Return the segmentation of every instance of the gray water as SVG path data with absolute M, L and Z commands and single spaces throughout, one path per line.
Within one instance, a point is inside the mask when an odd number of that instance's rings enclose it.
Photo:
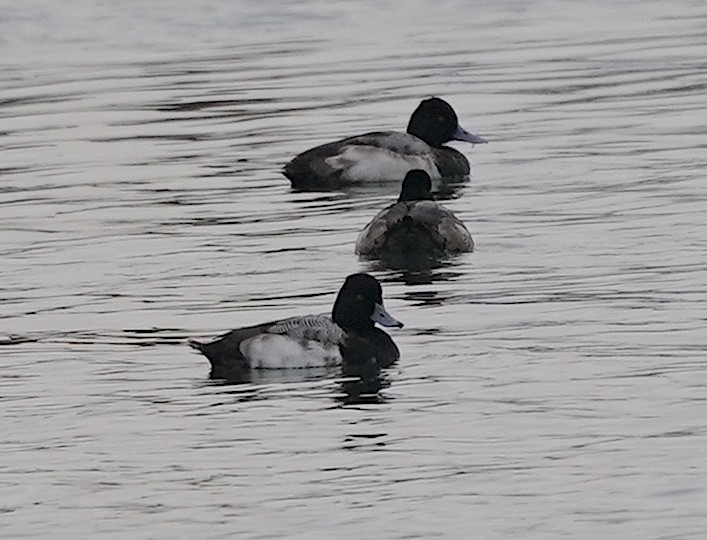
M 690 2 L 413 1 L 374 2 L 278 1 L 0 1 L 0 404 L 0 538 L 541 538 L 704 538 L 707 533 L 707 363 L 705 356 L 707 153 L 707 4 Z M 454 145 L 474 163 L 471 181 L 452 190 L 446 203 L 471 229 L 477 249 L 427 272 L 412 273 L 358 260 L 352 251 L 357 233 L 396 194 L 397 187 L 382 187 L 327 193 L 295 193 L 279 171 L 288 159 L 313 145 L 373 129 L 403 129 L 418 101 L 435 94 L 451 102 L 465 127 L 491 140 L 487 146 Z M 401 361 L 383 375 L 378 394 L 359 400 L 339 374 L 302 371 L 259 374 L 243 385 L 210 382 L 208 362 L 184 345 L 188 337 L 212 337 L 232 328 L 296 314 L 328 312 L 345 275 L 364 269 L 382 280 L 387 308 L 407 325 L 390 332 L 402 351 Z

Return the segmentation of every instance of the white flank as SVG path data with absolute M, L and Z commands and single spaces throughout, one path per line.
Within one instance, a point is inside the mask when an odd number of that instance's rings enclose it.
M 281 369 L 327 367 L 341 364 L 342 359 L 338 345 L 334 344 L 323 344 L 318 341 L 304 339 L 300 341 L 283 334 L 273 334 L 265 333 L 243 341 L 240 346 L 240 351 L 249 362 L 252 369 Z
M 382 148 L 374 146 L 350 145 L 337 155 L 326 159 L 326 164 L 335 169 L 345 171 L 342 175 L 342 179 L 354 183 L 370 181 L 402 181 L 408 171 L 412 169 L 421 169 L 427 172 L 433 180 L 442 177 L 434 161 L 432 154 L 402 154 Z

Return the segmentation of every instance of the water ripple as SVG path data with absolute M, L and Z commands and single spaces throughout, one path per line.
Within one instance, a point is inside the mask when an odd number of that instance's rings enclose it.
M 73 537 L 313 538 L 339 534 L 385 538 L 455 537 L 471 526 L 480 538 L 577 537 L 701 538 L 707 524 L 704 508 L 705 324 L 705 154 L 704 105 L 707 10 L 700 3 L 635 0 L 618 4 L 519 4 L 440 2 L 344 3 L 182 2 L 172 6 L 86 2 L 70 12 L 42 0 L 5 7 L 0 22 L 3 80 L 0 86 L 0 230 L 0 269 L 3 430 L 0 523 L 6 537 Z M 316 144 L 371 130 L 403 129 L 419 100 L 431 94 L 450 100 L 464 125 L 491 140 L 481 147 L 457 146 L 474 164 L 471 181 L 442 189 L 438 195 L 469 226 L 477 244 L 475 252 L 424 268 L 397 268 L 356 258 L 352 247 L 361 228 L 398 194 L 392 185 L 325 193 L 294 193 L 279 171 L 292 156 Z M 407 325 L 392 334 L 403 355 L 399 364 L 366 382 L 329 370 L 254 373 L 238 385 L 208 380 L 208 362 L 184 345 L 187 339 L 290 315 L 329 312 L 344 275 L 364 269 L 382 281 L 386 306 Z

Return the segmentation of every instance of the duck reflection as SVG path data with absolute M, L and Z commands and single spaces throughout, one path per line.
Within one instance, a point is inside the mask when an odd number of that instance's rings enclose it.
M 391 196 L 399 195 L 400 191 L 400 183 L 384 182 L 386 183 L 358 184 L 345 187 L 338 192 L 341 198 L 357 200 L 390 195 Z M 431 192 L 435 199 L 440 201 L 457 199 L 462 195 L 464 188 L 468 186 L 470 182 L 468 178 L 460 181 L 450 181 L 443 179 L 437 179 L 431 180 Z M 316 192 L 294 192 L 303 194 L 307 196 L 304 200 L 317 200 Z M 328 197 L 319 195 L 319 198 L 331 199 L 331 195 Z
M 419 254 L 413 258 L 392 260 L 388 258 L 366 261 L 366 271 L 387 274 L 383 282 L 396 282 L 411 286 L 420 285 L 427 285 L 437 282 L 454 281 L 462 276 L 463 272 L 455 269 L 461 266 L 457 257 L 433 257 L 428 254 Z
M 389 387 L 391 383 L 387 371 L 380 368 L 376 362 L 367 362 L 356 364 L 347 364 L 342 367 L 342 371 L 345 378 L 341 383 L 341 392 L 340 401 L 345 404 L 349 405 L 366 403 L 371 404 L 383 403 L 387 400 L 382 396 L 381 391 L 385 388 Z
M 218 378 L 211 376 L 211 385 L 222 386 L 226 392 L 240 402 L 259 400 L 267 398 L 264 389 L 284 385 L 290 386 L 294 391 L 304 384 L 331 381 L 334 388 L 329 388 L 326 393 L 342 405 L 377 404 L 388 401 L 380 392 L 391 385 L 389 373 L 373 362 L 364 364 L 348 364 L 335 368 L 321 368 L 278 370 L 244 370 L 223 374 Z

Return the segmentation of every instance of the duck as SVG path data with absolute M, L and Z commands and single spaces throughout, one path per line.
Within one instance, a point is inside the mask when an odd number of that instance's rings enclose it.
M 298 155 L 285 165 L 283 173 L 290 181 L 293 188 L 304 191 L 334 190 L 353 185 L 377 183 L 389 181 L 400 182 L 409 169 L 423 169 L 435 180 L 443 179 L 451 181 L 462 180 L 468 177 L 470 170 L 469 162 L 461 152 L 444 145 L 453 140 L 480 144 L 487 143 L 486 139 L 467 131 L 460 126 L 457 115 L 451 105 L 441 98 L 432 97 L 423 100 L 411 115 L 406 133 L 394 131 L 377 131 L 346 138 L 310 149 Z
M 388 334 L 376 326 L 403 328 L 403 324 L 389 313 L 384 307 L 380 282 L 373 276 L 366 273 L 357 273 L 348 276 L 338 293 L 330 317 L 325 315 L 308 315 L 292 317 L 233 330 L 208 343 L 190 340 L 189 345 L 204 355 L 211 363 L 211 378 L 236 380 L 241 379 L 253 370 L 264 369 L 321 368 L 345 365 L 374 365 L 379 368 L 389 367 L 400 358 L 399 348 Z
M 391 257 L 399 254 L 422 253 L 432 256 L 441 256 L 473 251 L 474 243 L 470 233 L 464 224 L 447 208 L 433 200 L 431 189 L 431 178 L 425 170 L 413 169 L 408 172 L 403 180 L 400 195 L 397 201 L 379 212 L 364 228 L 359 235 L 355 245 L 355 252 L 360 256 L 370 258 L 382 258 Z

